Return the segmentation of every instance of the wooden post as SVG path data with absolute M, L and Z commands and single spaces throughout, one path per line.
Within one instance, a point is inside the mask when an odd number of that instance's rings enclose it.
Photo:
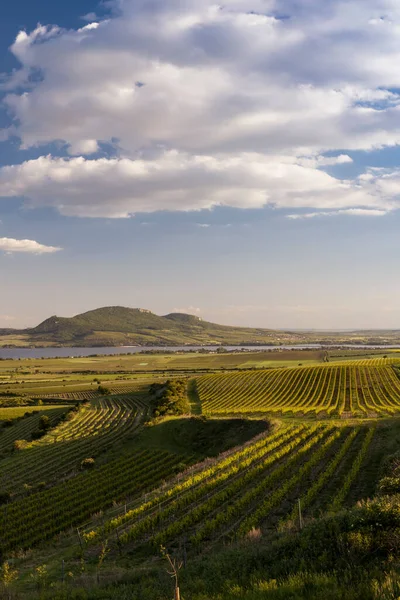
M 64 584 L 65 578 L 65 562 L 63 558 L 62 563 L 62 581 Z
M 83 551 L 83 546 L 81 536 L 79 530 L 79 528 L 77 528 L 77 532 L 79 540 L 81 550 Z
M 175 590 L 175 596 L 174 600 L 180 600 L 180 592 L 179 587 L 176 587 Z
M 183 543 L 183 565 L 185 569 L 187 566 L 187 557 L 186 542 L 186 538 L 185 536 Z
M 116 529 L 117 540 L 118 550 L 121 557 L 122 555 L 122 549 L 120 539 L 119 533 L 118 529 Z
M 299 497 L 298 501 L 298 505 L 299 523 L 299 529 L 302 530 L 303 526 L 302 514 L 301 509 L 301 501 Z

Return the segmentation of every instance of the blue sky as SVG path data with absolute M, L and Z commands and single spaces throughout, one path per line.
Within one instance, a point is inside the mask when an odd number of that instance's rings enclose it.
M 52 314 L 68 316 L 103 305 L 140 306 L 162 314 L 180 309 L 220 323 L 281 328 L 400 328 L 399 236 L 400 178 L 399 154 L 400 130 L 400 9 L 394 0 L 317 1 L 229 0 L 220 7 L 210 0 L 157 2 L 148 0 L 72 1 L 66 4 L 44 1 L 15 0 L 2 10 L 0 27 L 0 327 L 30 326 Z

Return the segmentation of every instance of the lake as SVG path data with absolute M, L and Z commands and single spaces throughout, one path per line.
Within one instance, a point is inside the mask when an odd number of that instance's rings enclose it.
M 155 351 L 156 352 L 165 351 L 186 352 L 191 351 L 206 350 L 215 351 L 217 346 L 207 346 L 153 347 L 144 347 L 136 346 L 134 347 L 118 347 L 80 348 L 74 347 L 52 348 L 0 348 L 0 359 L 32 359 L 64 357 L 83 357 L 93 355 L 113 355 Z M 324 346 L 317 344 L 303 344 L 296 346 L 285 345 L 281 346 L 223 346 L 228 350 L 239 350 L 244 347 L 246 351 L 261 351 L 283 349 L 281 350 L 304 349 L 327 349 L 339 346 L 329 345 Z M 341 344 L 340 348 L 361 349 L 393 349 L 400 348 L 400 345 L 363 345 Z

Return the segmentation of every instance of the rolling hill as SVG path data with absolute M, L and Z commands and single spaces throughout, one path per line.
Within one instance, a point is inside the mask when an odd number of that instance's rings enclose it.
M 143 345 L 228 344 L 275 343 L 278 338 L 286 342 L 295 342 L 300 340 L 301 334 L 284 334 L 273 330 L 244 328 L 224 326 L 207 322 L 196 316 L 180 313 L 174 313 L 163 316 L 159 316 L 146 309 L 120 307 L 116 306 L 96 309 L 70 318 L 52 316 L 34 328 L 19 332 L 26 335 L 32 344 L 50 342 L 61 345 L 92 346 Z
M 52 316 L 33 328 L 23 330 L 9 329 L 0 329 L 0 347 L 34 347 L 53 346 L 57 347 L 146 346 L 217 345 L 290 345 L 310 343 L 339 345 L 344 343 L 361 344 L 400 344 L 400 331 L 351 331 L 343 332 L 297 331 L 293 332 L 259 328 L 250 328 L 221 325 L 205 321 L 196 316 L 183 313 L 175 313 L 159 316 L 146 309 L 113 306 L 95 309 L 69 318 Z

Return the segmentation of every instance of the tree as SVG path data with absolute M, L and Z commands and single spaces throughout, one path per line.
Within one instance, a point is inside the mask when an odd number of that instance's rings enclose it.
M 101 385 L 99 385 L 98 388 L 98 392 L 103 395 L 108 395 L 110 394 L 110 390 L 107 388 Z
M 177 563 L 176 559 L 172 559 L 165 547 L 161 546 L 161 552 L 162 556 L 166 559 L 169 565 L 167 572 L 174 580 L 175 587 L 174 592 L 174 600 L 181 600 L 180 592 L 178 576 L 179 572 L 183 565 L 183 563 Z
M 43 415 L 40 417 L 39 424 L 39 429 L 43 431 L 48 431 L 46 430 L 50 429 L 51 425 L 49 417 L 47 415 Z

